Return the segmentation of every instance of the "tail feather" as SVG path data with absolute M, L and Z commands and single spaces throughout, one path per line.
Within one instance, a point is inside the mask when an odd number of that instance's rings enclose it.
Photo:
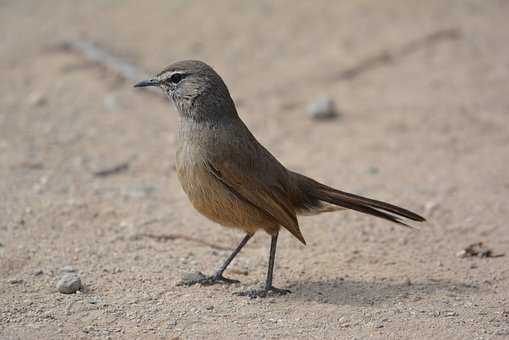
M 326 202 L 341 207 L 357 211 L 375 216 L 404 226 L 411 227 L 400 218 L 405 218 L 414 221 L 421 222 L 425 221 L 425 218 L 409 210 L 384 202 L 341 191 L 322 184 L 314 180 L 299 174 L 293 173 L 302 191 L 307 197 L 307 202 Z
M 366 204 L 367 203 L 357 201 L 353 199 L 349 198 L 341 197 L 332 193 L 323 192 L 321 196 L 321 200 L 330 203 L 349 209 L 357 211 L 378 217 L 407 227 L 412 228 L 411 226 L 407 224 L 398 217 L 378 209 Z
M 355 205 L 365 206 L 385 211 L 407 218 L 411 220 L 421 222 L 425 221 L 425 218 L 413 212 L 403 208 L 384 202 L 368 198 L 345 192 L 322 185 L 321 191 L 330 196 L 334 202 L 328 202 L 342 206 L 343 202 L 350 202 Z

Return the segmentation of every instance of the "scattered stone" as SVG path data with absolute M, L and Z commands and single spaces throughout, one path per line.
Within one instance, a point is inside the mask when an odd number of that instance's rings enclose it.
M 128 170 L 129 168 L 129 162 L 123 162 L 118 164 L 110 166 L 106 166 L 93 172 L 94 176 L 101 177 L 105 177 L 123 172 Z
M 368 169 L 368 174 L 373 175 L 375 175 L 379 173 L 379 169 L 375 166 L 369 166 Z
M 8 281 L 11 284 L 20 284 L 24 282 L 24 280 L 22 279 L 12 279 Z
M 339 115 L 338 114 L 335 103 L 331 98 L 327 97 L 320 97 L 308 105 L 307 110 L 313 119 L 318 120 L 327 120 L 335 118 Z
M 491 249 L 486 246 L 485 246 L 483 242 L 477 242 L 479 243 L 475 243 L 471 244 L 462 250 L 456 253 L 456 256 L 460 258 L 473 257 L 479 257 L 483 258 L 494 257 L 501 257 L 505 255 L 506 254 L 494 254 L 492 249 Z
M 467 250 L 462 250 L 458 252 L 457 251 L 456 256 L 459 258 L 464 258 L 468 256 L 467 252 L 465 251 Z
M 28 104 L 35 107 L 36 106 L 41 106 L 47 103 L 47 99 L 41 94 L 36 92 L 30 93 L 27 99 Z
M 65 294 L 71 294 L 75 293 L 81 289 L 82 287 L 81 280 L 78 274 L 76 273 L 69 273 L 69 272 L 64 274 L 58 282 L 56 286 L 59 292 Z
M 207 278 L 207 276 L 200 272 L 193 272 L 191 273 L 185 273 L 182 277 L 181 281 L 176 285 L 178 286 L 188 286 L 205 281 Z
M 207 306 L 206 309 L 207 310 L 212 311 L 214 308 L 214 306 L 210 305 L 211 306 Z
M 89 299 L 88 302 L 90 304 L 99 304 L 100 302 L 100 301 L 97 297 L 93 297 Z
M 444 311 L 443 314 L 445 317 L 453 317 L 458 316 L 458 313 L 454 311 Z

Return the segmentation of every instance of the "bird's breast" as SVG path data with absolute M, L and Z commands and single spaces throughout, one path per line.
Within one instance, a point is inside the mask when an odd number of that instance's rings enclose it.
M 176 164 L 177 175 L 183 189 L 194 207 L 201 213 L 207 217 L 217 222 L 224 224 L 222 216 L 226 214 L 227 209 L 231 204 L 232 199 L 225 190 L 223 186 L 209 171 L 206 165 L 206 153 L 200 147 L 199 143 L 183 139 L 177 143 Z
M 275 228 L 277 224 L 264 213 L 252 205 L 248 204 L 233 193 L 220 181 L 211 173 L 207 166 L 207 150 L 203 150 L 202 144 L 198 141 L 183 138 L 177 141 L 176 164 L 176 169 L 178 178 L 184 191 L 195 209 L 211 220 L 222 225 L 229 227 L 233 227 L 242 229 L 250 233 L 254 233 L 258 228 L 268 229 Z

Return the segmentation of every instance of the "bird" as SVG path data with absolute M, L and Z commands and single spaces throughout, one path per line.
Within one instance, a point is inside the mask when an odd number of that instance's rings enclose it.
M 271 237 L 267 272 L 264 284 L 261 288 L 240 293 L 252 297 L 288 294 L 290 290 L 274 287 L 273 282 L 274 265 L 279 232 L 284 228 L 305 246 L 306 242 L 300 229 L 298 215 L 312 215 L 340 210 L 352 210 L 381 218 L 400 225 L 410 227 L 409 221 L 424 222 L 425 218 L 411 211 L 392 204 L 335 189 L 306 176 L 288 169 L 271 154 L 254 136 L 240 117 L 226 84 L 217 72 L 205 62 L 194 60 L 184 60 L 173 63 L 151 78 L 137 83 L 133 87 L 159 87 L 174 105 L 179 114 L 176 136 L 176 173 L 183 190 L 194 208 L 210 220 L 226 227 L 241 229 L 245 234 L 240 243 L 211 276 L 202 276 L 185 284 L 190 285 L 199 283 L 205 285 L 240 282 L 223 276 L 230 263 L 258 230 L 264 230 Z

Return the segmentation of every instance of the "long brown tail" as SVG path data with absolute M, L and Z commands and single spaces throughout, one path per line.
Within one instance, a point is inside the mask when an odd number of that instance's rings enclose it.
M 298 208 L 305 210 L 317 209 L 321 202 L 326 202 L 334 205 L 372 215 L 381 218 L 409 227 L 411 227 L 399 218 L 403 217 L 415 221 L 421 222 L 425 221 L 425 218 L 415 213 L 400 207 L 384 202 L 341 191 L 322 184 L 312 179 L 297 173 L 291 172 L 297 182 L 301 193 L 306 198 L 300 202 L 306 202 Z

